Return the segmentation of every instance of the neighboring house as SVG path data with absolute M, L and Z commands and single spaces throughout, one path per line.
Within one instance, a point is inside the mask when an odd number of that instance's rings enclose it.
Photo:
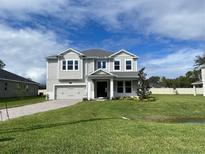
M 196 86 L 198 85 L 202 85 L 203 89 L 203 96 L 205 96 L 205 65 L 201 65 L 198 69 L 202 70 L 201 71 L 201 81 L 199 81 L 192 83 L 193 87 L 193 93 L 195 97 L 196 95 Z
M 78 99 L 87 98 L 88 100 L 98 98 L 111 98 L 125 96 L 136 96 L 136 88 L 138 75 L 137 68 L 137 62 L 138 58 L 136 55 L 125 50 L 121 50 L 115 53 L 99 49 L 92 49 L 80 52 L 70 48 L 63 52 L 57 55 L 47 57 L 47 92 L 49 99 Z
M 38 83 L 34 82 L 30 80 L 15 74 L 2 69 L 0 69 L 0 98 L 9 98 L 13 97 L 30 96 L 37 96 L 38 94 Z

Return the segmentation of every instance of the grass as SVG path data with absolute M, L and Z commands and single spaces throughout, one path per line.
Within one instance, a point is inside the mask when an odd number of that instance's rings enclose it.
M 57 110 L 41 113 L 12 120 L 0 123 L 0 153 L 71 153 L 156 153 L 204 153 L 205 149 L 205 125 L 199 124 L 183 124 L 169 123 L 169 119 L 184 118 L 205 118 L 205 98 L 201 96 L 194 97 L 192 96 L 161 96 L 156 96 L 157 100 L 153 102 L 142 102 L 117 100 L 113 101 L 95 102 L 85 102 L 79 103 L 73 106 Z M 125 116 L 131 120 L 121 119 Z
M 15 98 L 1 98 L 0 101 L 0 109 L 4 109 L 5 107 L 5 103 L 7 103 L 8 108 L 22 106 L 31 104 L 38 103 L 44 101 L 45 101 L 45 97 L 39 96 L 33 96 L 31 97 Z

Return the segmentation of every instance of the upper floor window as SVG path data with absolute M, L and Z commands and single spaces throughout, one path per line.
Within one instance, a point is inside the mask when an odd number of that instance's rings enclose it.
M 73 60 L 68 60 L 67 63 L 67 69 L 69 70 L 73 70 Z
M 120 70 L 120 60 L 115 60 L 114 63 L 114 70 Z
M 75 60 L 75 70 L 78 70 L 78 60 Z
M 132 68 L 132 64 L 131 60 L 126 60 L 126 70 L 131 70 Z
M 66 60 L 68 61 L 64 60 L 62 62 L 62 70 L 78 70 L 79 68 L 79 61 L 77 60 Z
M 66 70 L 66 61 L 64 59 L 62 62 L 62 70 Z
M 106 68 L 106 61 L 104 60 L 101 60 L 97 61 L 97 69 L 101 69 L 99 68 L 104 69 Z

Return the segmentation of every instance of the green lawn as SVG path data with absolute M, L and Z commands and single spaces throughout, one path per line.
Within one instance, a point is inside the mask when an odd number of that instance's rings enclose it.
M 4 109 L 5 107 L 5 103 L 7 103 L 8 108 L 20 106 L 32 104 L 37 103 L 44 101 L 45 101 L 45 97 L 39 96 L 35 96 L 33 97 L 14 98 L 1 98 L 0 101 L 0 109 Z
M 156 96 L 157 100 L 153 102 L 147 102 L 125 101 L 121 100 L 98 102 L 83 102 L 66 108 L 16 119 L 0 123 L 0 153 L 23 153 L 27 154 L 34 153 L 119 153 L 191 153 L 205 153 L 205 125 L 201 124 L 179 124 L 166 122 L 178 118 L 205 118 L 205 97 L 199 96 L 195 97 L 191 96 L 164 96 Z M 131 119 L 129 120 L 122 119 L 122 116 Z

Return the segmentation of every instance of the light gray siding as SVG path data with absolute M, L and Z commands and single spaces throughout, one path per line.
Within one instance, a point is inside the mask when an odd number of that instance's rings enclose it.
M 131 81 L 132 91 L 131 93 L 125 93 L 125 85 L 123 85 L 124 87 L 124 92 L 122 93 L 118 93 L 117 90 L 117 81 L 130 81 L 128 80 L 115 80 L 114 83 L 114 95 L 115 97 L 130 96 L 137 96 L 136 89 L 137 91 L 136 87 L 137 89 L 137 82 L 138 81 L 134 80 Z
M 134 58 L 128 54 L 127 54 L 123 52 L 121 53 L 120 53 L 114 56 L 112 60 L 111 58 L 110 67 L 111 72 L 114 71 L 115 71 L 114 68 L 114 60 L 117 59 L 115 60 L 120 60 L 121 68 L 120 72 L 121 71 L 128 71 L 124 68 L 126 67 L 125 63 L 126 65 L 126 60 L 131 60 L 132 62 L 132 70 L 130 71 L 135 71 L 137 70 L 136 66 L 137 68 L 137 61 L 136 59 L 132 59 Z
M 69 51 L 64 53 L 64 55 L 61 54 L 60 59 L 57 55 L 58 59 L 54 60 L 48 60 L 47 73 L 48 73 L 47 82 L 47 93 L 51 99 L 56 99 L 54 98 L 60 99 L 80 97 L 81 98 L 88 95 L 88 75 L 92 73 L 97 69 L 96 67 L 96 63 L 98 59 L 94 58 L 87 58 L 78 53 L 73 50 L 69 50 Z M 113 72 L 114 63 L 114 59 L 120 60 L 121 67 L 120 71 L 129 71 L 125 69 L 125 65 L 127 59 L 132 61 L 132 70 L 129 70 L 130 71 L 136 71 L 137 66 L 137 59 L 130 55 L 125 52 L 121 52 L 112 58 L 103 59 L 106 60 L 106 67 L 105 71 L 109 72 Z M 78 60 L 78 70 L 62 70 L 62 61 L 65 60 Z M 132 84 L 133 88 L 132 93 L 127 94 L 127 93 L 118 94 L 116 91 L 116 80 L 114 83 L 114 97 L 127 96 L 134 96 L 136 95 L 134 87 L 135 82 L 134 80 Z M 96 82 L 99 80 L 97 79 L 93 80 L 91 80 L 90 87 L 90 94 L 91 98 L 94 98 L 96 94 Z M 110 80 L 108 80 L 108 89 L 106 90 L 110 91 Z M 109 91 L 108 93 L 108 97 L 110 95 Z
M 83 79 L 83 59 L 81 58 L 80 57 L 77 53 L 73 52 L 69 52 L 67 53 L 62 57 L 64 58 L 60 58 L 58 61 L 58 79 L 62 80 L 67 79 Z M 65 60 L 78 60 L 78 70 L 62 70 L 62 61 Z
M 48 60 L 47 69 L 47 82 L 46 84 L 47 92 L 52 92 L 53 90 L 53 84 L 54 84 L 59 81 L 57 80 L 58 68 L 58 60 Z
M 94 59 L 87 59 L 87 72 L 88 70 L 87 75 L 92 73 L 93 71 L 94 73 L 95 68 L 95 64 Z

